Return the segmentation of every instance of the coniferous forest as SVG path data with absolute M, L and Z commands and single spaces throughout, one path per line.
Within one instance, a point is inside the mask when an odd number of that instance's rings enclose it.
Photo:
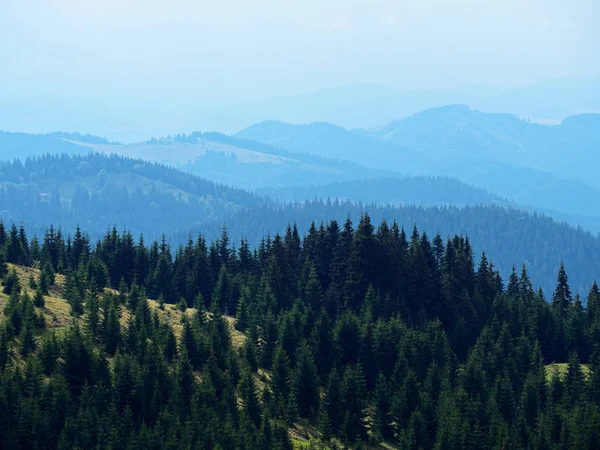
M 356 222 L 314 224 L 303 237 L 295 225 L 252 248 L 246 240 L 231 242 L 226 230 L 212 243 L 201 235 L 174 249 L 166 239 L 152 242 L 112 229 L 96 243 L 79 227 L 67 236 L 52 226 L 40 238 L 15 225 L 0 222 L 0 274 L 2 278 L 0 342 L 0 447 L 10 449 L 234 449 L 369 448 L 438 449 L 600 449 L 600 290 L 594 282 L 585 298 L 572 294 L 565 266 L 557 274 L 553 293 L 534 290 L 525 266 L 516 268 L 504 281 L 485 254 L 475 254 L 467 237 L 455 236 L 447 240 L 386 222 L 374 223 L 366 213 Z

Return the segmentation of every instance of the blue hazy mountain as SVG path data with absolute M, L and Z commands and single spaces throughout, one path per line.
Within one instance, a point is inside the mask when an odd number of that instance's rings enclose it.
M 332 157 L 341 157 L 374 168 L 390 170 L 409 175 L 422 175 L 451 177 L 486 190 L 518 204 L 569 214 L 597 216 L 600 209 L 600 183 L 594 173 L 600 156 L 596 150 L 600 144 L 600 115 L 587 114 L 567 118 L 559 125 L 552 126 L 537 124 L 506 114 L 493 114 L 476 111 L 462 105 L 451 105 L 427 110 L 415 115 L 372 130 L 349 130 L 327 124 L 295 125 L 272 121 L 260 123 L 239 132 L 238 136 L 278 146 L 297 152 L 306 152 Z
M 222 104 L 207 104 L 201 99 L 192 96 L 178 100 L 155 98 L 61 98 L 31 99 L 28 103 L 6 100 L 0 110 L 0 128 L 33 132 L 48 132 L 54 130 L 82 130 L 122 142 L 131 143 L 170 133 L 190 133 L 195 130 L 216 130 L 228 134 L 262 121 L 274 119 L 292 123 L 328 122 L 348 128 L 370 128 L 396 120 L 408 117 L 426 109 L 451 104 L 463 104 L 487 112 L 506 112 L 541 122 L 557 122 L 571 115 L 590 112 L 600 112 L 600 78 L 562 78 L 509 89 L 483 85 L 470 85 L 444 89 L 406 89 L 367 83 L 333 87 L 302 94 L 270 98 L 248 103 Z

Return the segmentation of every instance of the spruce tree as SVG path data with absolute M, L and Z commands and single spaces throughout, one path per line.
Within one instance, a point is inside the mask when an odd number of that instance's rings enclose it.
M 8 363 L 11 351 L 10 344 L 10 340 L 9 335 L 6 328 L 8 326 L 4 323 L 0 328 L 0 372 L 4 371 Z
M 593 402 L 597 404 L 600 403 L 600 344 L 596 343 L 594 347 L 590 361 L 590 377 L 587 388 L 588 388 L 588 396 L 591 402 Z
M 99 303 L 97 295 L 95 292 L 91 291 L 91 292 L 87 294 L 86 299 L 85 305 L 87 312 L 87 318 L 86 316 L 87 326 L 88 330 L 93 340 L 99 339 L 100 333 L 100 322 Z
M 585 386 L 585 380 L 583 371 L 577 353 L 573 352 L 569 358 L 567 373 L 565 377 L 565 386 L 567 394 L 572 402 L 576 403 L 583 394 Z
M 35 293 L 34 300 L 34 304 L 35 306 L 40 308 L 44 308 L 45 304 L 44 295 L 42 289 L 38 286 Z
M 33 323 L 31 319 L 25 321 L 22 327 L 20 335 L 20 352 L 22 356 L 27 356 L 34 351 L 36 347 L 36 343 L 34 333 L 34 327 Z
M 102 327 L 104 348 L 108 355 L 113 355 L 116 351 L 121 339 L 121 329 L 118 312 L 118 307 L 114 299 L 109 302 L 108 307 L 104 309 L 103 322 Z
M 261 413 L 260 406 L 256 387 L 253 375 L 250 370 L 244 370 L 238 388 L 243 405 L 244 411 L 256 427 L 260 427 Z
M 304 417 L 313 416 L 319 411 L 319 380 L 317 370 L 309 347 L 305 341 L 301 343 L 296 356 L 296 363 L 293 375 L 292 383 L 300 416 Z
M 379 442 L 383 440 L 388 439 L 392 436 L 391 417 L 390 413 L 391 403 L 391 393 L 388 381 L 384 375 L 379 372 L 377 379 L 373 395 L 372 419 L 371 420 L 372 426 L 371 433 L 375 441 Z
M 566 320 L 572 301 L 571 291 L 568 282 L 568 278 L 563 264 L 561 263 L 559 272 L 557 285 L 552 300 L 552 306 L 555 313 L 560 320 Z
M 242 332 L 246 331 L 249 325 L 248 308 L 248 300 L 249 293 L 247 289 L 242 289 L 241 294 L 238 300 L 236 311 L 236 317 L 235 328 Z
M 57 360 L 59 353 L 59 349 L 55 334 L 53 333 L 49 333 L 43 338 L 39 353 L 39 359 L 41 363 L 44 373 L 48 376 L 52 374 L 57 366 Z
M 15 268 L 12 268 L 4 280 L 3 285 L 4 283 L 4 293 L 8 295 L 15 293 L 17 294 L 21 292 L 21 286 L 19 278 Z
M 343 411 L 343 421 L 342 428 L 344 437 L 346 441 L 351 442 L 361 439 L 366 435 L 365 421 L 366 391 L 366 383 L 360 365 L 349 365 L 345 370 L 341 388 L 341 395 Z
M 273 360 L 271 367 L 271 389 L 272 389 L 275 402 L 283 405 L 289 396 L 291 379 L 291 372 L 289 358 L 284 350 L 281 346 L 278 346 L 274 353 Z
M 0 246 L 0 280 L 6 276 L 8 272 L 8 266 L 6 262 L 6 260 L 5 255 Z

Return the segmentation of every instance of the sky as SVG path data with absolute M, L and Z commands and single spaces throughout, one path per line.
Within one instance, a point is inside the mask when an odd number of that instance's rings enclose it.
M 379 83 L 400 89 L 437 88 L 474 84 L 510 87 L 553 78 L 600 76 L 600 2 L 594 0 L 305 0 L 0 0 L 0 100 L 22 101 L 33 98 L 94 99 L 108 103 L 113 99 L 168 99 L 172 102 L 196 101 L 205 105 L 219 105 L 308 92 L 321 88 L 358 83 Z

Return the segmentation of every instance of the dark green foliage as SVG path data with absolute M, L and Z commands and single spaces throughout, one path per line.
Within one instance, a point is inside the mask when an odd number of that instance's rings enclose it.
M 247 329 L 249 325 L 248 306 L 248 298 L 249 294 L 246 290 L 242 290 L 241 294 L 238 301 L 236 311 L 236 321 L 235 326 L 238 330 L 243 332 Z
M 3 282 L 4 286 L 3 292 L 8 295 L 15 293 L 17 294 L 21 291 L 21 287 L 19 279 L 15 269 L 11 269 Z
M 85 306 L 87 313 L 86 319 L 88 332 L 89 332 L 92 339 L 95 340 L 99 337 L 100 333 L 100 319 L 99 302 L 96 293 L 92 291 L 88 293 L 86 297 Z
M 4 325 L 0 327 L 0 371 L 3 371 L 6 367 L 8 363 L 11 351 L 10 344 L 10 337 L 6 329 L 7 325 L 8 324 L 4 324 Z
M 4 253 L 4 252 L 0 250 L 0 279 L 4 278 L 8 272 L 8 267 Z
M 301 417 L 313 416 L 319 411 L 319 381 L 316 367 L 310 350 L 306 342 L 302 342 L 296 354 L 296 365 L 292 377 L 292 388 L 294 392 L 296 404 Z
M 60 230 L 48 230 L 40 257 L 49 284 L 54 271 L 67 275 L 62 293 L 72 307 L 73 325 L 57 333 L 42 328 L 43 282 L 38 284 L 33 301 L 26 289 L 17 289 L 18 273 L 11 270 L 4 281 L 12 279 L 0 326 L 0 444 L 5 448 L 291 448 L 289 428 L 309 423 L 320 430 L 323 442 L 335 439 L 354 449 L 385 441 L 399 448 L 431 449 L 494 448 L 598 448 L 600 412 L 599 290 L 594 284 L 589 292 L 586 306 L 571 294 L 565 268 L 560 269 L 552 304 L 546 303 L 542 292 L 535 293 L 526 268 L 511 275 L 506 290 L 494 267 L 484 255 L 476 268 L 470 241 L 462 236 L 432 240 L 415 228 L 409 240 L 396 224 L 374 227 L 365 215 L 355 231 L 349 220 L 340 232 L 335 222 L 312 229 L 302 240 L 294 226 L 284 235 L 266 239 L 256 252 L 231 250 L 226 232 L 210 247 L 201 238 L 172 253 L 166 240 L 149 246 L 113 229 L 93 248 L 78 229 L 75 240 L 63 241 Z M 179 300 L 183 316 L 179 333 L 161 318 L 172 319 L 173 310 L 163 305 Z M 120 292 L 100 288 L 96 271 L 89 270 L 90 260 L 107 269 L 107 283 Z M 567 371 L 546 376 L 545 364 L 567 363 Z M 146 294 L 162 300 L 157 311 L 151 307 Z M 230 330 L 231 315 L 244 337 Z M 130 268 L 119 267 L 119 254 L 129 261 Z M 589 376 L 580 364 L 589 364 Z M 121 325 L 121 312 L 128 318 Z M 70 266 L 79 260 L 77 271 Z
M 41 288 L 42 287 L 38 287 L 35 292 L 34 300 L 34 304 L 36 307 L 43 308 L 45 305 L 44 294 Z
M 34 325 L 31 320 L 26 320 L 22 326 L 20 336 L 20 351 L 21 355 L 26 356 L 33 352 L 36 347 L 36 343 L 34 335 Z

